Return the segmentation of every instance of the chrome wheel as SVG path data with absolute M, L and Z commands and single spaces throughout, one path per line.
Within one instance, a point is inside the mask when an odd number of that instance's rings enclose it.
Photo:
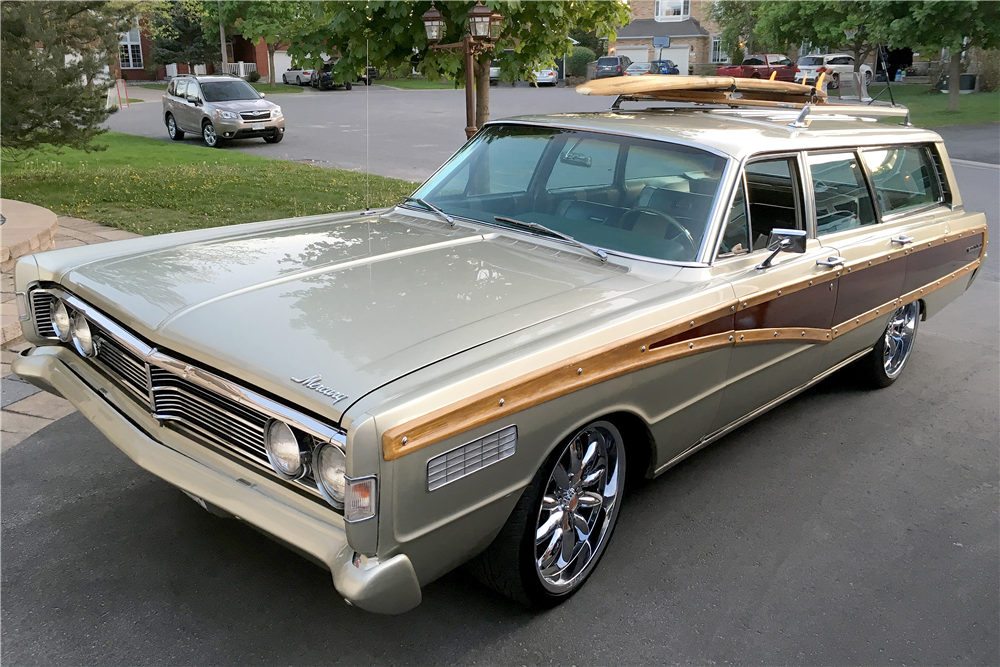
M 212 147 L 217 146 L 219 140 L 213 125 L 210 123 L 205 123 L 203 130 L 203 139 L 207 146 Z
M 606 540 L 617 518 L 624 486 L 624 445 L 619 431 L 610 423 L 602 421 L 588 425 L 571 439 L 557 461 L 545 487 L 535 526 L 535 562 L 537 574 L 544 588 L 553 593 L 565 593 L 586 578 L 606 545 Z
M 919 302 L 913 302 L 898 309 L 893 313 L 885 332 L 885 338 L 883 348 L 883 363 L 886 375 L 891 379 L 895 379 L 901 372 L 911 352 L 916 333 L 917 323 L 919 316 Z

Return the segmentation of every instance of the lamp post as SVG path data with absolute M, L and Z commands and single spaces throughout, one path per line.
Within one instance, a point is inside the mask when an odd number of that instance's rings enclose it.
M 433 0 L 430 9 L 422 15 L 428 41 L 432 50 L 439 51 L 455 51 L 461 49 L 465 57 L 466 81 L 466 102 L 467 124 L 465 131 L 468 139 L 478 131 L 475 122 L 474 73 L 474 56 L 493 48 L 499 37 L 501 24 L 503 17 L 498 12 L 493 12 L 479 1 L 468 13 L 468 30 L 461 42 L 446 44 L 438 44 L 445 32 L 445 23 L 441 14 L 436 8 Z

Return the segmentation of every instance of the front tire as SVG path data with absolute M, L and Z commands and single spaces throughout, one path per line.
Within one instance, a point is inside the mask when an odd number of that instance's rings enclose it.
M 345 85 L 345 89 L 349 91 L 352 90 L 352 83 L 350 82 L 346 82 Z
M 173 141 L 182 141 L 184 137 L 184 132 L 177 127 L 176 122 L 171 113 L 167 115 L 166 123 L 168 134 Z
M 217 148 L 221 147 L 222 140 L 218 135 L 213 125 L 210 121 L 206 121 L 202 127 L 202 135 L 204 143 L 209 147 Z
M 557 448 L 537 473 L 523 493 L 507 522 L 489 547 L 469 565 L 472 574 L 487 586 L 523 604 L 545 608 L 560 604 L 578 591 L 594 571 L 610 540 L 618 517 L 624 491 L 625 473 L 625 448 L 621 433 L 609 421 L 596 421 L 584 427 Z
M 275 144 L 281 142 L 285 133 L 275 130 L 271 136 L 265 136 L 264 141 L 270 144 Z
M 859 371 L 865 384 L 874 388 L 884 388 L 893 384 L 902 372 L 911 354 L 916 337 L 920 316 L 920 306 L 918 300 L 897 309 L 890 318 L 885 330 L 868 355 L 859 361 Z

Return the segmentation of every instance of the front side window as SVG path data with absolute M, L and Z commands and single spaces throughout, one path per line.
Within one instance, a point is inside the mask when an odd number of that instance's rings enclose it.
M 800 181 L 795 157 L 760 160 L 748 164 L 745 171 L 747 187 L 747 197 L 750 220 L 750 238 L 752 242 L 751 251 L 766 249 L 770 232 L 774 229 L 804 229 L 801 200 Z
M 878 222 L 861 167 L 853 153 L 832 153 L 830 154 L 810 154 L 808 157 L 816 206 L 817 234 L 821 235 L 844 231 L 874 224 Z
M 187 79 L 180 79 L 176 81 L 174 91 L 175 95 L 182 98 L 186 98 L 188 81 Z
M 864 151 L 862 155 L 869 170 L 883 215 L 938 203 L 942 200 L 934 164 L 926 147 L 908 146 L 896 148 Z
M 215 102 L 237 100 L 253 100 L 260 99 L 260 94 L 255 91 L 249 84 L 241 80 L 227 80 L 223 81 L 207 81 L 202 83 L 202 90 L 206 101 L 211 102 Z
M 536 223 L 606 250 L 670 261 L 696 262 L 727 159 L 696 148 L 643 139 L 576 130 L 524 125 L 493 125 L 486 128 L 414 194 L 450 214 L 489 224 L 537 233 L 511 223 L 495 220 L 495 216 Z

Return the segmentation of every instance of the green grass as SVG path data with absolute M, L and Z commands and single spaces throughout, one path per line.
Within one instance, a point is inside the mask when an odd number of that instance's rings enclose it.
M 1000 92 L 960 95 L 958 112 L 947 112 L 948 95 L 930 91 L 932 86 L 922 85 L 896 85 L 892 86 L 891 90 L 895 101 L 908 107 L 911 112 L 911 121 L 918 127 L 929 127 L 1000 122 Z M 873 97 L 884 89 L 885 85 L 874 85 L 867 88 Z M 889 102 L 889 94 L 885 92 L 878 100 Z M 893 122 L 893 118 L 885 122 Z
M 360 173 L 305 165 L 232 151 L 164 141 L 116 133 L 106 133 L 94 142 L 109 146 L 105 151 L 87 153 L 68 149 L 62 154 L 42 153 L 18 160 L 4 154 L 0 163 L 0 183 L 4 197 L 48 207 L 58 214 L 79 217 L 144 235 L 365 208 L 366 176 Z M 373 208 L 393 204 L 416 189 L 416 183 L 370 175 L 370 204 Z
M 287 94 L 300 93 L 304 90 L 301 86 L 284 84 L 279 81 L 273 86 L 268 83 L 258 82 L 249 84 L 257 91 L 267 94 Z M 153 83 L 148 84 L 140 84 L 140 87 L 153 90 L 166 90 L 167 84 Z
M 435 81 L 431 81 L 421 78 L 406 78 L 408 79 L 386 80 L 376 80 L 374 83 L 401 89 L 425 90 L 426 89 L 456 89 L 455 83 L 447 80 Z M 460 83 L 457 87 L 460 89 L 464 89 L 464 84 Z

